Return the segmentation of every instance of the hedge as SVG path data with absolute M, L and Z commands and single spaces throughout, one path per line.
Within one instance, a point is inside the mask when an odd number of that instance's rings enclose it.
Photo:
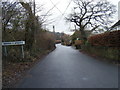
M 100 34 L 92 36 L 91 35 L 88 39 L 88 41 L 91 45 L 98 46 L 105 46 L 109 47 L 107 46 L 112 47 L 119 47 L 120 45 L 120 30 L 116 31 L 108 32 Z

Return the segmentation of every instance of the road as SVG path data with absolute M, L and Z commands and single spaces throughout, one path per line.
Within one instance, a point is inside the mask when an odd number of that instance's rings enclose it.
M 37 64 L 30 70 L 27 73 L 27 74 L 20 82 L 17 86 L 17 88 L 117 88 L 118 86 L 118 67 L 115 65 L 97 60 L 89 56 L 85 55 L 81 53 L 77 50 L 70 46 L 69 47 L 58 44 L 57 43 L 57 48 L 52 52 L 48 55 L 41 61 Z

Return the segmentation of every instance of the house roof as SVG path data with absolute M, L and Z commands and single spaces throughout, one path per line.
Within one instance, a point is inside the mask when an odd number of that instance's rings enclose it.
M 120 20 L 114 24 L 111 28 L 113 28 L 117 26 L 120 26 Z

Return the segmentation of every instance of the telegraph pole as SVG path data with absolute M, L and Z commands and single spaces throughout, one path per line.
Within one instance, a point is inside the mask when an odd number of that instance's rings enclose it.
M 35 4 L 35 0 L 33 1 L 33 5 L 34 15 L 35 17 L 35 11 L 36 5 Z
M 36 41 L 37 43 L 36 37 L 35 37 L 37 33 L 36 22 L 35 9 L 36 9 L 35 0 L 33 0 L 33 9 L 34 21 L 33 20 L 34 24 L 34 38 L 35 48 L 36 46 Z M 36 47 L 35 50 L 36 52 Z

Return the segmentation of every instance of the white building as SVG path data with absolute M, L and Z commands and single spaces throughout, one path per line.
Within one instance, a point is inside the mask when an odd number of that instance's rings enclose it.
M 118 22 L 120 19 L 120 0 L 118 3 Z M 120 24 L 118 27 L 118 30 L 120 30 Z
M 120 19 L 120 0 L 118 3 L 118 22 Z
M 118 3 L 118 22 L 117 22 L 110 28 L 113 30 L 120 30 L 120 0 Z

